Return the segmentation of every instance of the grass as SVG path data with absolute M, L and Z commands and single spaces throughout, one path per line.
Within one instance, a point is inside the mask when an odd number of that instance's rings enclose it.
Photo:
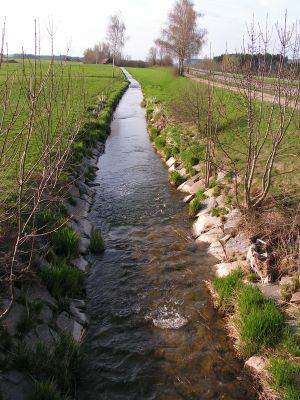
M 105 244 L 100 231 L 96 229 L 93 229 L 91 235 L 90 245 L 90 249 L 93 253 L 97 254 L 101 254 L 104 253 L 105 249 Z
M 206 196 L 203 191 L 198 191 L 195 195 L 194 199 L 189 203 L 189 216 L 191 217 L 195 217 L 197 213 L 201 210 L 202 206 L 202 201 L 206 199 Z
M 50 241 L 54 251 L 57 255 L 69 258 L 75 258 L 79 253 L 79 236 L 75 230 L 65 224 L 64 226 L 60 228 L 51 234 L 50 235 Z
M 32 400 L 49 400 L 54 400 L 63 398 L 75 389 L 75 381 L 79 371 L 80 354 L 79 353 L 79 345 L 70 336 L 62 335 L 53 347 L 40 343 L 39 342 L 35 350 L 30 349 L 23 345 L 20 345 L 13 355 L 13 367 L 21 371 L 28 371 L 34 382 L 30 395 Z
M 218 140 L 219 144 L 216 149 L 216 159 L 221 166 L 224 161 L 224 153 L 221 148 L 225 148 L 231 156 L 237 169 L 244 169 L 247 159 L 247 154 L 245 150 L 245 136 L 247 132 L 247 116 L 243 107 L 243 100 L 238 93 L 215 88 L 215 101 L 216 107 L 220 112 L 217 117 L 218 123 Z M 190 84 L 190 79 L 183 77 L 175 77 L 171 69 L 154 67 L 141 69 L 135 68 L 128 69 L 141 84 L 146 98 L 148 117 L 153 118 L 154 105 L 159 106 L 162 110 L 158 115 L 162 113 L 173 114 L 175 118 L 179 111 L 174 111 L 174 105 L 180 95 L 182 89 L 186 89 Z M 173 126 L 165 129 L 158 133 L 165 138 L 166 147 L 162 150 L 166 150 L 168 156 L 175 156 L 186 164 L 188 173 L 193 175 L 192 165 L 195 161 L 191 146 L 203 144 L 196 133 L 196 127 L 191 125 L 187 127 L 174 122 L 174 126 L 179 135 L 172 132 Z M 290 165 L 290 157 L 286 155 L 275 161 L 271 192 L 278 197 L 282 197 L 282 193 L 288 193 L 295 196 L 299 196 L 299 177 L 300 157 L 292 158 L 296 165 L 288 180 L 282 172 L 291 170 Z M 285 148 L 298 148 L 300 144 L 299 128 L 295 119 L 282 143 Z M 268 140 L 261 153 L 258 165 L 258 169 L 255 173 L 254 186 L 260 184 L 263 172 L 263 164 L 267 156 L 267 152 L 270 147 L 270 140 Z M 263 117 L 256 120 L 261 122 L 260 127 L 255 123 L 254 130 L 263 132 L 267 128 L 271 104 L 266 102 L 263 106 Z M 274 132 L 278 126 L 279 117 L 279 110 L 277 106 L 274 113 L 274 119 L 269 129 Z M 197 159 L 201 160 L 203 156 L 203 148 L 196 152 Z M 259 104 L 255 102 L 253 111 L 258 117 L 259 111 Z M 157 131 L 154 136 L 158 136 Z
M 59 263 L 61 264 L 52 265 L 40 271 L 41 277 L 50 292 L 54 297 L 59 299 L 65 297 L 71 297 L 82 296 L 85 286 L 85 282 L 84 273 L 74 267 L 70 266 L 64 262 Z
M 215 291 L 216 295 L 216 303 L 218 307 L 222 307 L 223 309 L 229 306 L 232 301 L 234 296 L 239 288 L 241 288 L 242 284 L 241 279 L 243 273 L 241 269 L 237 269 L 232 271 L 227 277 L 216 278 L 212 281 L 212 285 Z
M 184 182 L 184 178 L 180 175 L 178 171 L 171 171 L 169 175 L 169 179 L 170 183 L 176 186 L 177 187 L 182 183 Z
M 271 385 L 280 396 L 280 399 L 285 400 L 300 400 L 300 363 L 279 357 L 272 357 L 269 361 L 268 370 L 271 376 L 270 381 Z

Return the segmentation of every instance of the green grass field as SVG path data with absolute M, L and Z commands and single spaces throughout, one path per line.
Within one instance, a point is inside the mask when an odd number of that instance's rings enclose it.
M 214 88 L 216 118 L 217 124 L 218 140 L 235 161 L 237 166 L 242 170 L 247 158 L 246 148 L 247 116 L 241 95 L 232 91 Z M 190 79 L 185 77 L 176 77 L 171 69 L 154 67 L 152 68 L 128 68 L 129 72 L 140 82 L 146 99 L 150 99 L 147 109 L 148 115 L 153 111 L 155 103 L 160 104 L 165 112 L 171 114 L 176 118 L 180 112 L 175 106 L 183 91 L 188 89 L 191 84 Z M 296 154 L 300 144 L 299 129 L 297 125 L 297 114 L 295 116 L 283 143 L 284 150 L 274 165 L 274 178 L 272 184 L 272 189 L 274 194 L 290 193 L 298 195 L 299 191 L 299 173 L 300 161 L 298 156 L 292 156 L 291 164 L 291 154 Z M 166 158 L 173 156 L 182 159 L 188 172 L 192 173 L 193 162 L 190 161 L 195 151 L 195 146 L 198 146 L 198 158 L 197 162 L 203 160 L 203 147 L 199 146 L 199 138 L 196 134 L 195 126 L 177 123 L 176 120 L 172 129 L 168 128 L 159 133 L 152 130 L 151 137 L 165 154 Z M 257 123 L 254 128 L 262 137 L 267 127 L 271 107 L 270 103 L 264 102 L 263 107 L 262 119 L 256 118 Z M 262 168 L 270 148 L 270 138 L 260 156 L 259 167 L 255 178 L 258 183 L 262 176 Z M 220 146 L 217 146 L 217 157 L 220 165 L 227 163 L 225 155 Z M 274 113 L 271 129 L 275 132 L 278 128 L 279 112 L 278 107 Z M 259 114 L 259 103 L 255 107 L 255 113 Z M 191 156 L 189 162 L 185 161 L 188 152 Z M 288 174 L 288 180 L 286 173 L 293 169 L 293 173 Z M 205 84 L 197 83 L 201 86 Z
M 39 161 L 42 146 L 48 141 L 53 153 L 58 142 L 63 143 L 85 124 L 89 120 L 91 112 L 99 101 L 99 97 L 105 99 L 107 105 L 125 84 L 125 78 L 121 70 L 117 69 L 116 79 L 111 78 L 111 65 L 85 65 L 78 63 L 66 63 L 54 62 L 52 70 L 49 61 L 37 61 L 36 66 L 33 60 L 16 60 L 15 63 L 2 64 L 0 71 L 0 149 L 1 181 L 2 195 L 5 191 L 13 193 L 20 159 L 23 152 L 31 118 L 32 118 L 32 129 L 25 167 L 27 171 Z M 35 85 L 41 91 L 36 100 L 36 107 L 34 113 L 31 112 L 32 102 L 29 93 Z

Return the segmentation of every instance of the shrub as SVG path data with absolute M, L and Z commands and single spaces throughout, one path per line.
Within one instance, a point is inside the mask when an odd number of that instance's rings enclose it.
M 62 400 L 62 398 L 58 390 L 54 384 L 53 383 L 46 380 L 41 380 L 43 381 L 35 381 L 30 391 L 28 396 L 28 400 Z
M 43 280 L 48 289 L 53 296 L 57 298 L 66 297 L 73 297 L 82 295 L 85 285 L 84 273 L 81 271 L 64 263 L 61 263 L 56 265 L 52 265 L 47 268 L 43 269 L 40 273 Z
M 64 256 L 69 258 L 76 257 L 79 253 L 79 236 L 76 231 L 67 225 L 65 225 L 52 233 L 50 237 L 50 241 L 52 245 L 55 252 L 59 255 Z
M 159 134 L 158 129 L 154 127 L 150 127 L 149 130 L 150 137 L 152 141 L 156 139 L 154 138 L 157 138 Z
M 243 274 L 242 269 L 238 268 L 233 270 L 230 274 L 224 277 L 218 278 L 214 278 L 212 284 L 217 296 L 217 305 L 220 307 L 224 307 L 229 306 L 231 302 L 238 289 L 243 288 L 243 283 L 241 279 Z
M 90 246 L 90 250 L 94 253 L 98 254 L 102 254 L 104 252 L 105 248 L 105 244 L 100 231 L 96 229 L 93 229 L 91 235 Z
M 169 179 L 170 183 L 176 186 L 177 187 L 182 183 L 184 182 L 184 178 L 180 175 L 178 171 L 172 171 L 169 175 Z

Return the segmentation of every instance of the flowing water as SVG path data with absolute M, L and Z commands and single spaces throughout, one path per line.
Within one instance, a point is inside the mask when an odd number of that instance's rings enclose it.
M 196 246 L 191 236 L 191 222 L 188 217 L 186 206 L 182 201 L 182 195 L 168 184 L 168 173 L 153 148 L 147 134 L 145 112 L 140 106 L 142 94 L 139 84 L 129 76 L 131 83 L 115 112 L 111 128 L 112 132 L 107 141 L 105 153 L 99 160 L 99 169 L 96 181 L 99 185 L 90 217 L 93 224 L 102 230 L 106 244 L 105 255 L 91 258 L 92 267 L 87 282 L 88 312 L 92 320 L 83 347 L 85 355 L 82 365 L 78 397 L 82 400 L 146 400 L 250 399 L 257 397 L 248 376 L 243 370 L 242 363 L 235 358 L 230 341 L 226 337 L 223 321 L 214 310 L 204 281 L 213 277 L 212 265 L 217 261 L 207 255 L 204 247 Z

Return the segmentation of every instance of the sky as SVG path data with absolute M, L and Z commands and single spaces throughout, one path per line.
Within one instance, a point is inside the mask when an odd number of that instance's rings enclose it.
M 83 0 L 79 1 L 61 0 L 3 0 L 0 10 L 0 21 L 6 20 L 6 38 L 9 54 L 21 52 L 23 46 L 25 52 L 34 53 L 34 19 L 37 19 L 40 27 L 41 47 L 41 54 L 50 54 L 50 42 L 47 28 L 51 20 L 55 31 L 54 42 L 54 54 L 65 54 L 69 47 L 69 54 L 75 56 L 82 56 L 85 49 L 105 39 L 109 16 L 119 11 L 126 25 L 126 34 L 128 38 L 122 54 L 128 55 L 133 59 L 145 59 L 154 39 L 158 37 L 163 26 L 166 21 L 168 13 L 174 4 L 175 0 Z M 199 25 L 207 30 L 206 42 L 202 49 L 200 57 L 223 54 L 227 48 L 228 53 L 241 50 L 241 43 L 254 14 L 255 20 L 264 23 L 267 14 L 271 25 L 279 21 L 283 21 L 286 8 L 288 12 L 288 19 L 291 23 L 300 18 L 300 0 L 194 0 L 196 10 L 204 14 L 199 20 Z

